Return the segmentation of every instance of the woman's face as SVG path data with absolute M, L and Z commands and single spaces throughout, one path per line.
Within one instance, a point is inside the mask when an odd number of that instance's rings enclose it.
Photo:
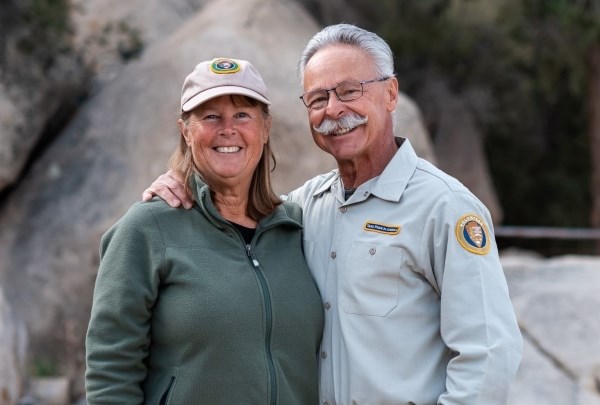
M 194 162 L 204 179 L 212 188 L 221 186 L 232 187 L 243 185 L 248 187 L 255 169 L 263 153 L 263 147 L 268 139 L 271 122 L 270 117 L 264 117 L 260 104 L 251 107 L 244 97 L 225 95 L 210 100 L 202 104 L 193 110 L 187 122 L 179 121 L 179 126 L 187 144 L 191 149 Z

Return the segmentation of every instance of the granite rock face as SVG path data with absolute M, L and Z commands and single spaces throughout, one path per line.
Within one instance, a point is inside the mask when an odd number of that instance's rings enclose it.
M 600 322 L 597 317 L 600 312 L 600 257 L 564 256 L 546 260 L 529 254 L 505 252 L 501 258 L 506 273 L 512 300 L 524 339 L 524 356 L 512 390 L 510 405 L 552 405 L 556 404 L 589 405 L 600 404 Z
M 0 7 L 0 192 L 15 183 L 21 174 L 37 145 L 45 140 L 47 132 L 54 126 L 66 121 L 75 108 L 79 97 L 85 93 L 89 76 L 89 72 L 76 53 L 69 49 L 69 39 L 67 35 L 55 34 L 56 38 L 46 39 L 54 32 L 41 32 L 37 26 L 26 18 L 17 2 L 4 2 Z

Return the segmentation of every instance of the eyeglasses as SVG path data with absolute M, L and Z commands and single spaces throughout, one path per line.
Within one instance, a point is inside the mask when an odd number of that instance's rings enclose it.
M 317 90 L 306 93 L 299 97 L 308 109 L 316 110 L 324 108 L 327 104 L 329 99 L 329 93 L 333 91 L 339 101 L 346 102 L 355 100 L 359 98 L 363 95 L 364 90 L 363 86 L 368 83 L 381 82 L 385 81 L 391 78 L 393 76 L 387 76 L 380 78 L 371 80 L 356 82 L 343 83 L 333 88 Z

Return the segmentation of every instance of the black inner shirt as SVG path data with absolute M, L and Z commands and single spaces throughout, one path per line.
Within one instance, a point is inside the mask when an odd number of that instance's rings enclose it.
M 248 228 L 239 224 L 233 222 L 229 222 L 236 227 L 242 235 L 246 244 L 250 244 L 251 241 L 255 233 L 256 229 L 254 228 Z

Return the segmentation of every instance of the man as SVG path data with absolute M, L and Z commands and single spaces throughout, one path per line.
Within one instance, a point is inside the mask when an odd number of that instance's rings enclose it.
M 507 403 L 510 384 L 520 363 L 522 342 L 495 244 L 489 211 L 458 181 L 417 157 L 408 140 L 393 136 L 392 119 L 398 96 L 398 83 L 393 73 L 393 57 L 389 46 L 377 35 L 351 25 L 341 24 L 324 28 L 311 39 L 301 57 L 299 67 L 311 131 L 316 145 L 336 158 L 338 169 L 312 179 L 288 195 L 288 199 L 302 206 L 304 214 L 304 252 L 321 294 L 325 310 L 325 326 L 320 355 L 320 397 L 322 405 L 391 404 L 495 405 Z M 168 200 L 179 199 L 186 205 L 190 202 L 171 177 L 163 176 L 144 193 L 145 200 L 156 194 Z

